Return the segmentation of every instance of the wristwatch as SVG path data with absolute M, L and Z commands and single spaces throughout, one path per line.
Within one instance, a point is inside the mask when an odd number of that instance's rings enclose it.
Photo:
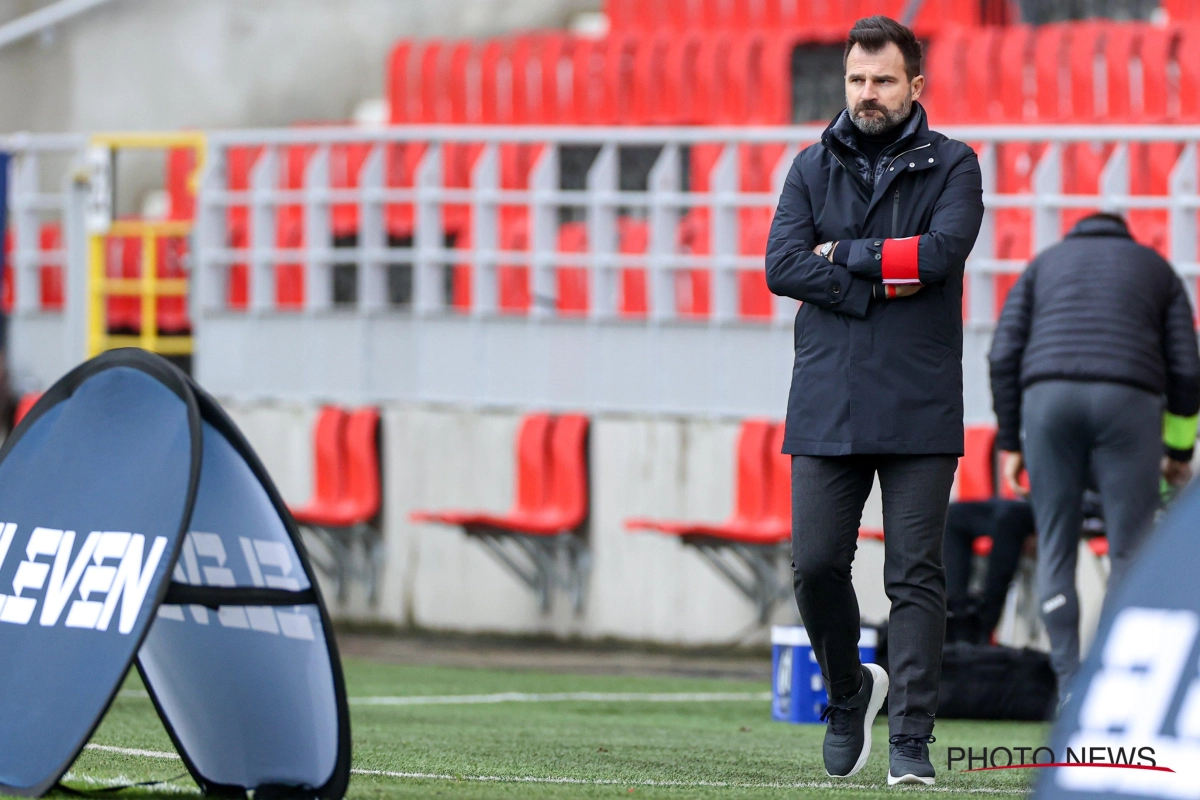
M 817 251 L 817 254 L 823 258 L 828 259 L 837 242 L 827 242 L 820 246 Z

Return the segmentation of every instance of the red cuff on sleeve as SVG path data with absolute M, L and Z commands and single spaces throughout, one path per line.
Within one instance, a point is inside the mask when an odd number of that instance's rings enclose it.
M 898 239 L 884 239 L 882 251 L 882 279 L 885 284 L 907 284 L 920 283 L 918 269 L 919 236 Z

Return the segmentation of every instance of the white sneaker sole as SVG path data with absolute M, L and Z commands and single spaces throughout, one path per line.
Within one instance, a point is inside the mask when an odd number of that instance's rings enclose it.
M 912 774 L 908 774 L 898 777 L 894 777 L 889 770 L 888 779 L 888 785 L 892 786 L 905 784 L 934 785 L 935 781 L 935 777 L 923 777 Z
M 846 775 L 835 776 L 827 772 L 828 777 L 847 778 L 853 776 L 865 766 L 871 751 L 871 728 L 875 718 L 883 703 L 889 688 L 889 679 L 883 668 L 875 664 L 865 664 L 872 677 L 873 683 L 871 695 L 868 702 L 866 714 L 864 718 L 864 746 L 854 766 Z

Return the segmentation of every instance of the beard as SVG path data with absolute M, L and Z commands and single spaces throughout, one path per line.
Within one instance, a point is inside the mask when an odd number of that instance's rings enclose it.
M 891 130 L 905 121 L 911 113 L 913 100 L 911 94 L 908 94 L 898 108 L 890 109 L 875 101 L 871 100 L 862 101 L 850 110 L 851 119 L 856 128 L 863 133 L 869 135 L 879 135 Z M 862 116 L 866 111 L 875 111 L 880 112 L 880 116 Z

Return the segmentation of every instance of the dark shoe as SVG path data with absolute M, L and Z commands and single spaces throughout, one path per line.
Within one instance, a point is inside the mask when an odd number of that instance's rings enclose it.
M 828 723 L 823 746 L 823 757 L 827 774 L 831 777 L 849 777 L 861 770 L 868 758 L 871 748 L 870 729 L 888 691 L 889 682 L 886 672 L 877 664 L 862 664 L 863 679 L 862 686 L 853 696 L 828 705 L 820 717 Z
M 888 777 L 888 785 L 909 784 L 933 785 L 935 781 L 935 772 L 929 757 L 928 744 L 936 740 L 931 734 L 915 735 L 900 734 L 890 737 L 890 765 Z

